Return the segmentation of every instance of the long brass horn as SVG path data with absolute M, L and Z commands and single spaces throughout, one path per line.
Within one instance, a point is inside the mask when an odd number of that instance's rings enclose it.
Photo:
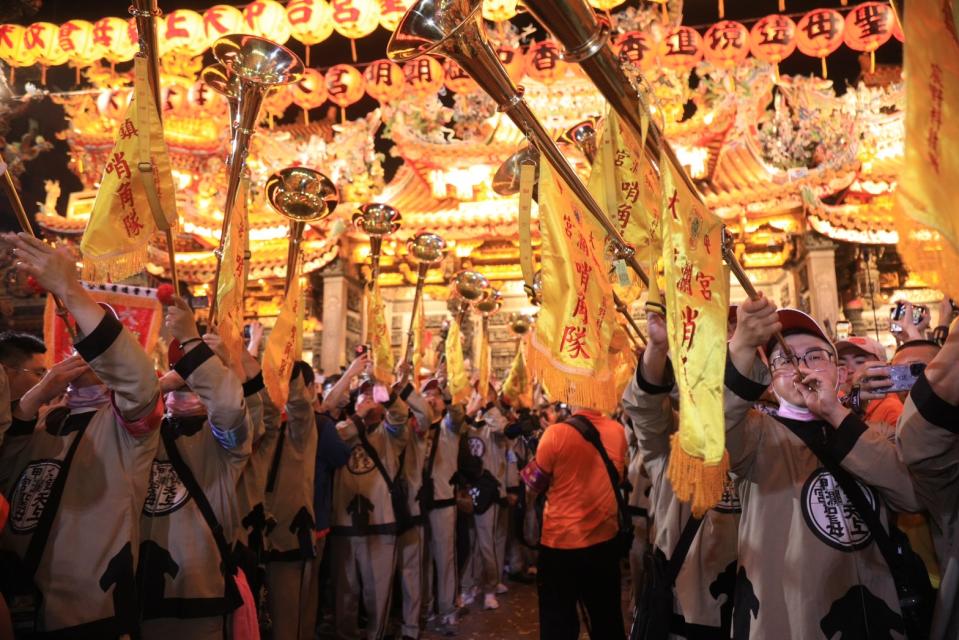
M 201 73 L 202 80 L 215 92 L 223 96 L 228 101 L 231 132 L 232 137 L 238 123 L 238 104 L 240 89 L 240 84 L 238 76 L 232 75 L 222 63 L 215 63 L 204 68 Z
M 409 240 L 407 246 L 410 257 L 417 264 L 417 279 L 415 292 L 412 304 L 412 310 L 409 328 L 407 334 L 407 343 L 404 358 L 405 362 L 412 363 L 413 357 L 413 348 L 416 318 L 421 300 L 428 270 L 432 266 L 438 263 L 443 259 L 446 249 L 446 243 L 441 237 L 432 233 L 424 232 L 418 234 Z
M 387 204 L 379 203 L 368 203 L 360 206 L 358 210 L 353 217 L 353 222 L 356 227 L 368 235 L 370 242 L 371 274 L 371 287 L 376 283 L 379 275 L 380 259 L 383 238 L 397 231 L 400 226 L 401 215 L 397 209 Z
M 232 34 L 219 39 L 213 44 L 213 53 L 218 62 L 227 70 L 227 77 L 235 76 L 239 84 L 237 99 L 237 115 L 228 162 L 228 177 L 223 219 L 218 249 L 214 252 L 216 257 L 216 268 L 212 289 L 214 293 L 210 308 L 210 319 L 216 321 L 216 294 L 221 273 L 224 245 L 239 191 L 240 181 L 251 141 L 265 97 L 274 86 L 295 82 L 303 72 L 303 64 L 293 52 L 269 40 L 249 35 Z
M 536 179 L 534 183 L 533 198 L 536 199 L 536 182 L 538 182 L 538 152 L 527 144 L 511 155 L 502 163 L 493 176 L 492 188 L 495 193 L 502 196 L 511 196 L 520 192 L 520 173 L 523 163 L 532 163 L 537 165 L 536 172 Z
M 636 259 L 631 248 L 580 180 L 556 144 L 530 109 L 519 90 L 515 87 L 486 37 L 481 14 L 482 0 L 418 0 L 406 13 L 391 38 L 387 48 L 387 56 L 395 61 L 405 61 L 427 54 L 447 56 L 452 59 L 496 102 L 499 107 L 527 136 L 615 243 L 618 258 L 624 259 L 643 281 L 648 284 L 648 278 Z
M 290 239 L 288 251 L 285 291 L 288 291 L 295 273 L 300 253 L 300 246 L 305 225 L 325 218 L 332 214 L 339 201 L 337 190 L 332 181 L 320 172 L 304 167 L 297 166 L 286 168 L 272 175 L 266 183 L 266 196 L 272 207 L 279 213 L 290 220 Z
M 567 62 L 578 63 L 616 113 L 633 132 L 638 139 L 642 139 L 642 117 L 649 114 L 649 107 L 624 72 L 618 58 L 608 43 L 609 27 L 605 21 L 601 21 L 584 0 L 522 0 L 528 10 L 566 49 L 563 57 Z M 660 150 L 697 199 L 704 203 L 702 195 L 683 167 L 658 124 L 650 118 L 645 144 L 651 162 L 662 172 L 664 168 L 658 166 Z M 732 272 L 751 299 L 758 299 L 758 294 L 735 255 L 729 248 L 729 243 L 723 242 L 723 255 Z M 780 335 L 776 333 L 776 338 L 786 353 L 791 353 Z

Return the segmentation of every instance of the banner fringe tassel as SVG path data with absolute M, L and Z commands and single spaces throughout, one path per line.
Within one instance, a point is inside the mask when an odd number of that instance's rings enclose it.
M 723 457 L 718 463 L 708 464 L 701 458 L 691 455 L 680 446 L 679 432 L 672 434 L 668 478 L 672 485 L 675 495 L 683 502 L 690 503 L 692 512 L 695 517 L 701 517 L 721 500 L 729 468 L 728 452 L 723 451 Z

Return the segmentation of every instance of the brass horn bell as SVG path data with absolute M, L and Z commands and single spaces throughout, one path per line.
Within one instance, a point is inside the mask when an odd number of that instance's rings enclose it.
M 287 261 L 286 290 L 288 291 L 294 275 L 299 257 L 301 240 L 306 223 L 318 222 L 332 214 L 338 204 L 339 199 L 335 185 L 328 177 L 312 169 L 297 166 L 286 168 L 272 175 L 266 183 L 266 196 L 272 207 L 279 213 L 290 220 L 290 240 Z
M 475 302 L 481 299 L 490 286 L 488 279 L 484 276 L 476 271 L 465 270 L 459 272 L 454 276 L 451 284 L 454 292 L 455 296 L 460 298 L 468 302 Z
M 583 153 L 591 166 L 594 162 L 598 152 L 597 121 L 595 118 L 589 118 L 569 128 L 561 135 L 559 140 L 573 145 Z
M 442 260 L 446 249 L 446 243 L 441 237 L 435 234 L 427 232 L 422 232 L 410 239 L 407 244 L 407 248 L 410 255 L 418 264 L 432 265 Z
M 509 324 L 512 331 L 518 335 L 525 335 L 530 329 L 534 320 L 527 314 L 523 313 L 513 313 L 509 319 Z
M 475 308 L 485 317 L 492 315 L 498 311 L 502 306 L 503 302 L 501 293 L 497 290 L 492 288 L 487 291 L 485 296 L 474 304 Z
M 533 198 L 536 199 L 539 168 L 538 163 L 539 155 L 535 148 L 527 145 L 511 155 L 502 163 L 493 176 L 492 188 L 495 193 L 502 196 L 511 196 L 520 192 L 520 173 L 523 163 L 532 163 L 536 165 L 533 192 Z

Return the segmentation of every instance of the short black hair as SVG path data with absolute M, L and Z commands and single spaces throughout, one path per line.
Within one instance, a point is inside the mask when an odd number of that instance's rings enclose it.
M 305 387 L 311 387 L 315 380 L 315 374 L 311 366 L 303 360 L 296 360 L 294 363 L 291 373 L 291 380 L 294 380 L 298 374 L 302 373 L 304 381 Z
M 335 374 L 328 376 L 324 379 L 323 384 L 324 389 L 330 388 L 336 384 L 342 378 L 342 374 Z
M 918 339 L 907 341 L 898 346 L 894 353 L 897 354 L 906 348 L 927 346 L 928 347 L 932 347 L 938 350 L 941 349 L 941 345 L 932 340 Z
M 33 334 L 22 332 L 6 331 L 0 334 L 0 363 L 10 367 L 20 367 L 27 359 L 36 354 L 44 354 L 47 350 L 46 346 L 42 340 Z

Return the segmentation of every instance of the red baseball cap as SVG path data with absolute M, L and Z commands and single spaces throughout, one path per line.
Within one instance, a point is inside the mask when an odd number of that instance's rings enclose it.
M 835 348 L 826 333 L 816 320 L 804 312 L 797 309 L 784 308 L 777 311 L 779 321 L 782 326 L 781 333 L 784 337 L 789 335 L 802 334 L 811 335 L 821 339 L 831 346 L 835 352 Z M 766 345 L 766 353 L 770 355 L 777 342 L 774 336 Z
M 856 350 L 882 361 L 886 361 L 887 357 L 885 347 L 880 343 L 874 339 L 868 337 L 856 336 L 851 336 L 848 338 L 837 342 L 835 346 L 838 353 L 850 350 Z

